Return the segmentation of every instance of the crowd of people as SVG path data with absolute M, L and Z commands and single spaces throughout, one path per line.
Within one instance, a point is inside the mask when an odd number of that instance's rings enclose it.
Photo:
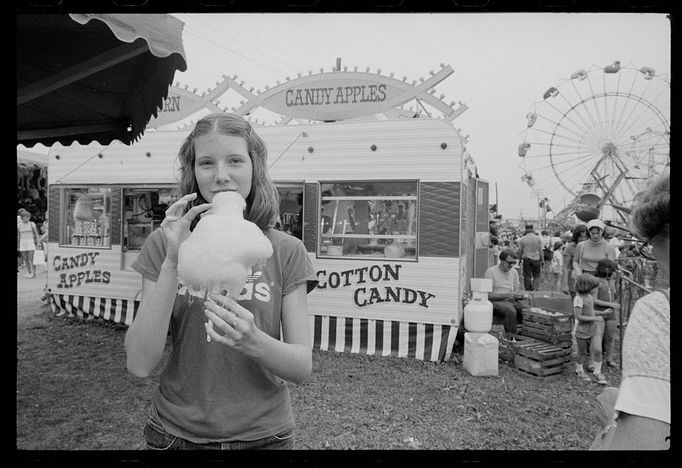
M 514 268 L 518 271 L 522 287 L 527 291 L 539 290 L 543 281 L 549 282 L 551 287 L 544 286 L 543 289 L 575 296 L 574 280 L 584 270 L 596 277 L 596 263 L 604 257 L 612 260 L 641 257 L 637 243 L 629 240 L 625 241 L 599 219 L 594 219 L 585 224 L 579 224 L 567 231 L 543 229 L 538 233 L 532 224 L 526 224 L 523 231 L 512 229 L 501 231 L 496 226 L 490 229 L 491 246 L 497 263 L 499 263 L 499 254 L 506 249 L 511 250 L 518 261 Z M 577 249 L 580 242 L 589 241 L 582 244 L 587 253 L 583 259 L 583 248 Z M 576 267 L 575 262 L 580 263 L 580 272 Z
M 526 307 L 520 285 L 527 291 L 537 290 L 540 263 L 548 263 L 555 291 L 572 296 L 574 323 L 573 332 L 575 373 L 580 380 L 593 381 L 586 370 L 591 372 L 596 382 L 606 386 L 608 382 L 602 372 L 602 366 L 617 367 L 614 357 L 614 345 L 621 308 L 614 283 L 619 270 L 617 258 L 640 256 L 641 250 L 635 243 L 628 244 L 608 231 L 604 221 L 593 219 L 562 235 L 557 231 L 553 237 L 547 232 L 536 235 L 531 224 L 522 237 L 515 234 L 501 240 L 496 237 L 493 243 L 499 254 L 499 263 L 487 270 L 485 277 L 493 279 L 493 292 L 489 294 L 495 316 L 504 323 L 506 331 L 513 331 L 521 320 L 520 308 Z M 664 450 L 670 448 L 670 288 L 668 279 L 637 301 L 629 315 L 622 344 L 622 376 L 619 388 L 607 387 L 597 398 L 599 405 L 598 419 L 601 425 L 592 445 L 591 450 Z M 631 228 L 642 239 L 647 241 L 663 278 L 669 278 L 670 174 L 666 173 L 654 179 L 647 190 L 642 193 L 631 214 Z M 519 269 L 524 277 L 521 283 L 516 269 L 520 259 L 522 263 Z
M 630 256 L 633 249 L 621 240 L 614 241 L 613 232 L 608 232 L 605 223 L 599 219 L 593 219 L 566 232 L 542 230 L 538 236 L 532 224 L 526 224 L 523 236 L 515 234 L 503 234 L 493 242 L 499 261 L 487 270 L 484 277 L 493 280 L 493 291 L 488 295 L 493 307 L 493 322 L 503 324 L 506 332 L 516 333 L 517 328 L 522 322 L 522 310 L 531 306 L 531 293 L 540 290 L 542 278 L 545 290 L 570 296 L 573 305 L 574 327 L 572 331 L 575 372 L 578 378 L 587 381 L 593 380 L 584 370 L 590 371 L 597 383 L 604 385 L 609 384 L 602 372 L 602 363 L 613 368 L 618 366 L 614 359 L 614 345 L 621 309 L 616 284 L 619 267 L 615 260 L 621 256 Z

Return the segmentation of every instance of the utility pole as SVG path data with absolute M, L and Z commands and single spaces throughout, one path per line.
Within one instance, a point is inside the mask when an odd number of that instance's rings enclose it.
M 534 189 L 531 196 L 534 196 L 536 200 L 538 208 L 538 220 L 539 228 L 542 229 L 546 227 L 546 222 L 547 206 L 549 201 L 546 197 L 542 197 L 543 193 Z

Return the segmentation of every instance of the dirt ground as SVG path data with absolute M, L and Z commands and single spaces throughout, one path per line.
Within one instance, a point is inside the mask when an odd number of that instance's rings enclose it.
M 589 447 L 594 429 L 595 398 L 603 388 L 596 383 L 579 382 L 571 372 L 565 370 L 560 379 L 546 382 L 531 378 L 501 363 L 496 377 L 472 377 L 463 368 L 460 348 L 447 363 L 433 363 L 397 357 L 381 357 L 314 350 L 312 379 L 302 385 L 290 385 L 293 407 L 297 422 L 297 448 L 308 450 L 522 450 L 580 451 Z M 46 274 L 41 266 L 35 279 L 18 277 L 17 306 L 17 449 L 24 451 L 140 450 L 144 448 L 142 432 L 151 394 L 158 381 L 158 370 L 148 379 L 136 379 L 126 371 L 123 344 L 125 326 L 97 319 L 89 322 L 65 316 L 56 318 L 50 309 L 39 301 Z M 621 379 L 618 371 L 609 368 L 607 378 L 616 387 Z

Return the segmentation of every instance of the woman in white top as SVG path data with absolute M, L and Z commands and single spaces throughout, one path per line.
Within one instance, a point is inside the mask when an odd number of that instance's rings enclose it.
M 38 233 L 34 222 L 30 221 L 31 215 L 26 209 L 22 208 L 18 210 L 18 215 L 21 219 L 17 221 L 17 238 L 18 250 L 20 251 L 23 262 L 26 266 L 28 272 L 23 277 L 31 278 L 35 278 L 35 268 L 33 264 L 33 260 L 34 254 L 38 240 Z

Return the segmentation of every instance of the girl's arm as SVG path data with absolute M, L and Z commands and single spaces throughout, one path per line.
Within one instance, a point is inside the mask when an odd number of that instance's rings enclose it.
M 250 357 L 281 378 L 297 384 L 303 383 L 312 373 L 312 355 L 308 321 L 306 287 L 305 283 L 282 299 L 282 323 L 283 341 L 277 340 L 256 327 L 252 313 L 233 300 L 219 295 L 211 295 L 211 300 L 206 302 L 206 315 L 224 335 L 219 334 L 210 325 L 205 324 L 207 333 L 216 341 L 231 347 Z
M 167 337 L 172 309 L 175 300 L 178 283 L 177 276 L 177 263 L 167 259 L 162 264 L 157 283 L 143 277 L 143 290 L 139 309 L 133 322 L 129 327 L 125 336 L 126 365 L 129 372 L 138 377 L 148 377 L 155 369 L 162 359 Z
M 583 307 L 575 306 L 574 309 L 574 315 L 576 319 L 577 320 L 583 322 L 591 322 L 599 320 L 604 320 L 600 317 L 596 316 L 588 316 L 582 315 Z
M 592 292 L 593 301 L 595 306 L 604 307 L 609 307 L 613 309 L 620 309 L 620 304 L 616 302 L 611 302 L 602 300 L 598 298 L 598 291 Z M 605 315 L 608 315 L 603 313 L 607 311 L 594 311 L 598 314 Z
M 163 355 L 178 284 L 177 262 L 179 245 L 190 235 L 189 227 L 193 219 L 201 213 L 211 208 L 210 204 L 195 205 L 186 214 L 180 215 L 188 203 L 196 198 L 196 194 L 192 193 L 184 196 L 173 204 L 166 212 L 166 217 L 161 225 L 166 237 L 166 256 L 160 268 L 159 275 L 156 282 L 144 278 L 142 297 L 138 312 L 125 337 L 125 346 L 128 371 L 139 377 L 148 377 L 159 364 Z

